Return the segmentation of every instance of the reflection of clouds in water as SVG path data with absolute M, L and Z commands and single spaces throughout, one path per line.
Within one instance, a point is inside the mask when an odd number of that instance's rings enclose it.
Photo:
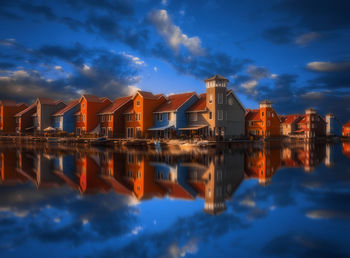
M 311 219 L 345 219 L 350 220 L 350 212 L 339 211 L 331 210 L 311 210 L 307 212 L 306 211 L 306 216 Z
M 265 244 L 261 250 L 263 255 L 298 257 L 343 257 L 347 256 L 345 252 L 344 254 L 339 247 L 331 242 L 327 239 L 327 236 L 323 237 L 315 236 L 309 233 L 290 232 L 285 234 L 278 236 L 272 239 Z
M 198 239 L 193 238 L 195 239 L 190 239 L 186 244 L 181 247 L 177 244 L 179 243 L 172 243 L 169 247 L 167 251 L 169 252 L 162 257 L 169 257 L 173 258 L 184 257 L 188 254 L 196 254 L 198 250 Z
M 37 239 L 42 242 L 56 242 L 67 241 L 76 246 L 88 241 L 102 241 L 113 237 L 117 237 L 131 231 L 132 226 L 136 220 L 133 211 L 133 206 L 129 206 L 129 201 L 131 198 L 110 193 L 106 194 L 99 194 L 91 196 L 84 196 L 80 199 L 74 198 L 77 194 L 71 190 L 66 188 L 54 188 L 37 191 L 37 190 L 26 185 L 23 185 L 10 188 L 1 188 L 0 192 L 3 198 L 0 201 L 0 241 L 14 247 L 21 245 L 27 240 Z M 7 227 L 2 225 L 10 225 L 11 222 L 11 227 Z

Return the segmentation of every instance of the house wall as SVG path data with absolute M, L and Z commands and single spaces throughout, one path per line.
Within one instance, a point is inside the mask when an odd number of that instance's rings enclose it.
M 41 104 L 39 101 L 37 106 L 38 122 L 38 129 L 41 131 L 48 127 L 53 127 L 54 125 L 54 117 L 52 117 L 52 113 L 53 114 L 67 105 L 62 102 L 58 103 L 57 105 L 49 104 Z
M 350 135 L 350 127 L 344 126 L 343 127 L 342 132 L 342 136 L 344 136 L 349 137 Z
M 16 126 L 16 120 L 15 115 L 26 108 L 27 108 L 27 105 L 23 104 L 19 106 L 7 106 L 1 105 L 0 108 L 0 115 L 1 119 L 0 124 L 0 129 L 1 131 L 10 133 L 11 132 L 15 132 Z
M 268 137 L 271 136 L 273 137 L 280 136 L 280 121 L 277 114 L 273 109 L 272 107 L 261 107 L 260 110 L 260 116 L 261 120 L 265 123 L 262 125 L 261 126 L 263 131 L 263 135 Z M 270 122 L 270 126 L 268 126 L 268 122 Z
M 176 120 L 175 125 L 176 123 L 175 129 L 177 130 L 180 128 L 184 128 L 188 126 L 188 122 L 186 110 L 195 103 L 199 98 L 198 99 L 197 95 L 193 95 L 190 99 L 185 102 L 181 107 L 179 107 L 175 117 Z
M 63 116 L 63 125 L 62 130 L 69 133 L 75 132 L 75 127 L 76 117 L 74 114 L 80 111 L 80 105 L 76 105 L 76 106 L 67 111 Z
M 16 127 L 19 128 L 20 132 L 26 132 L 26 130 L 24 129 L 34 126 L 34 124 L 32 116 L 35 112 L 36 114 L 36 108 L 33 108 L 24 114 L 20 117 L 18 117 L 18 122 L 16 122 Z

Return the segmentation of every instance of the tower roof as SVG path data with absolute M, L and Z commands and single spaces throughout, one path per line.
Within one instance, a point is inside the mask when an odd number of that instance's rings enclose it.
M 230 81 L 226 78 L 220 75 L 215 75 L 211 77 L 204 80 L 204 82 L 212 81 L 216 80 L 214 81 L 219 80 L 228 82 Z

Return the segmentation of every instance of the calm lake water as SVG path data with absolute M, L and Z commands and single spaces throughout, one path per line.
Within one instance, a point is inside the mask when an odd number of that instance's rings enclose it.
M 23 146 L 19 147 L 0 145 L 1 180 L 0 189 L 0 257 L 7 257 L 267 257 L 271 256 L 300 257 L 350 257 L 350 144 L 325 145 L 309 144 L 300 144 L 292 147 L 273 146 L 235 150 L 148 151 L 136 150 L 124 151 L 98 148 L 82 149 L 59 146 Z

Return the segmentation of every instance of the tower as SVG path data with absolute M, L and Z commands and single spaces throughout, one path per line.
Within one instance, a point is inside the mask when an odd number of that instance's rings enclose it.
M 227 84 L 229 80 L 219 75 L 214 76 L 209 78 L 203 81 L 206 83 L 206 95 L 207 93 L 206 101 L 206 105 L 208 112 L 209 134 L 213 136 L 220 136 L 225 137 L 226 120 L 227 112 L 226 102 L 227 102 L 226 96 L 227 92 Z
M 263 136 L 271 136 L 270 129 L 269 131 L 271 124 L 271 117 L 273 112 L 272 107 L 272 102 L 267 100 L 263 100 L 265 101 L 260 102 L 260 117 L 263 122 L 262 123 L 263 132 L 262 133 Z
M 335 117 L 334 114 L 330 113 L 325 116 L 326 124 L 326 135 L 329 136 L 333 136 L 334 134 L 334 121 Z

